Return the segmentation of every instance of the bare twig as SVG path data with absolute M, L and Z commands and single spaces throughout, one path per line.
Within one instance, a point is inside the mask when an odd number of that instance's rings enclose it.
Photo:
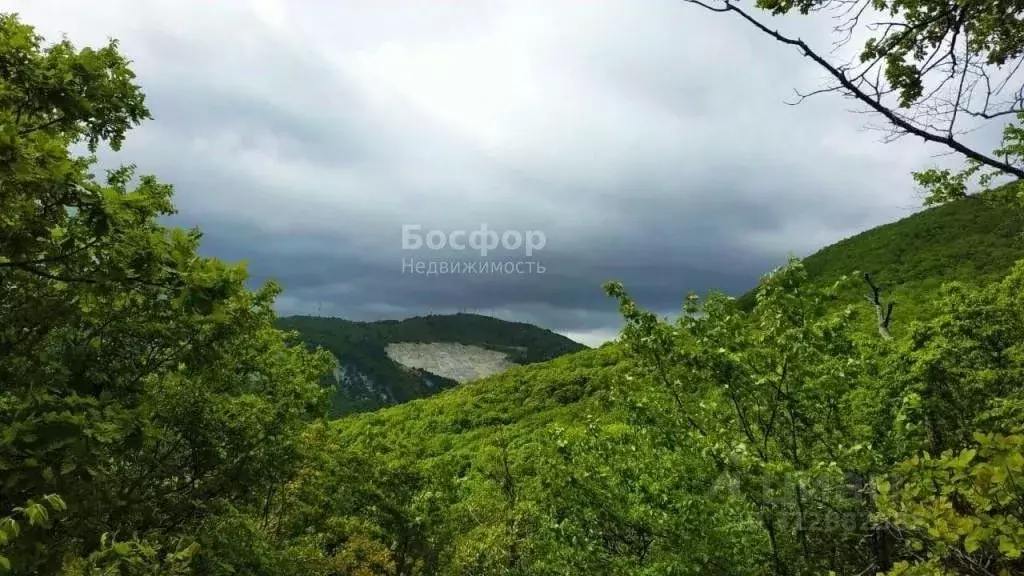
M 813 61 L 826 71 L 839 84 L 833 88 L 817 90 L 805 95 L 798 93 L 799 98 L 830 91 L 838 91 L 859 101 L 886 119 L 898 134 L 920 137 L 925 141 L 943 145 L 984 166 L 990 167 L 1020 179 L 1024 179 L 1024 169 L 1002 159 L 984 153 L 963 143 L 949 122 L 956 120 L 957 112 L 970 116 L 985 118 L 1012 113 L 1009 110 L 1020 109 L 1020 99 L 1015 99 L 1007 111 L 995 114 L 988 110 L 988 97 L 981 111 L 968 112 L 972 98 L 951 98 L 918 108 L 918 113 L 900 114 L 896 107 L 883 102 L 883 97 L 893 94 L 893 90 L 885 85 L 878 59 L 868 65 L 866 70 L 853 74 L 844 66 L 838 66 L 828 61 L 801 39 L 790 37 L 770 28 L 730 0 L 724 0 L 719 4 L 711 4 L 704 0 L 683 0 L 716 13 L 734 13 L 765 34 L 784 44 L 797 48 L 803 56 Z M 986 80 L 986 86 L 991 86 L 984 72 L 968 59 L 961 61 L 956 55 L 957 45 L 963 46 L 964 39 L 959 31 L 963 23 L 963 14 L 954 12 L 955 8 L 941 12 L 911 27 L 888 25 L 882 43 L 884 52 L 898 44 L 898 40 L 927 26 L 948 20 L 947 27 L 953 39 L 940 41 L 931 53 L 923 58 L 922 75 L 933 71 L 944 75 L 937 89 L 928 91 L 933 95 L 959 76 L 959 87 L 964 90 L 976 84 L 976 80 L 967 80 L 968 75 Z M 874 79 L 869 79 L 868 72 L 875 69 Z M 862 15 L 859 10 L 851 20 L 855 21 Z

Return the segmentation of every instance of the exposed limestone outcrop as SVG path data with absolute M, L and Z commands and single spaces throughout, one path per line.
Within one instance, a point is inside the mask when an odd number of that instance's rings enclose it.
M 386 348 L 386 353 L 393 361 L 411 368 L 416 368 L 463 383 L 496 374 L 516 365 L 504 353 L 480 347 L 455 343 L 420 343 L 404 342 L 389 344 Z

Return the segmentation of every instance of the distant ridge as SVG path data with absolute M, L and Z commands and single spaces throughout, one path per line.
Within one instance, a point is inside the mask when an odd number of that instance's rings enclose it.
M 372 322 L 358 322 L 337 318 L 309 316 L 291 316 L 278 319 L 279 328 L 297 331 L 307 345 L 324 347 L 339 360 L 339 368 L 326 384 L 332 387 L 331 414 L 337 416 L 393 405 L 428 396 L 458 384 L 460 379 L 428 371 L 416 365 L 437 365 L 422 356 L 430 349 L 391 346 L 405 343 L 461 345 L 461 347 L 438 347 L 435 353 L 446 357 L 450 376 L 469 374 L 492 375 L 498 367 L 543 362 L 587 347 L 555 332 L 522 322 L 512 322 L 478 314 L 458 313 L 419 316 L 402 320 L 384 320 Z M 419 359 L 407 365 L 397 362 L 395 358 Z M 505 362 L 496 361 L 493 352 L 504 354 Z

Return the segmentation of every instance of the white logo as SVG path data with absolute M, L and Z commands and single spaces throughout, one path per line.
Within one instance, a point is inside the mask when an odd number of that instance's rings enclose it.
M 486 256 L 490 252 L 497 250 L 499 244 L 507 250 L 522 250 L 526 256 L 531 256 L 534 252 L 543 249 L 546 244 L 546 235 L 540 231 L 528 230 L 524 232 L 509 230 L 500 234 L 494 230 L 490 230 L 486 224 L 482 224 L 479 229 L 469 232 L 465 230 L 455 230 L 449 233 L 439 230 L 430 230 L 424 235 L 420 233 L 422 225 L 402 225 L 402 250 L 415 250 L 425 246 L 431 250 L 441 250 L 448 247 L 454 250 L 464 250 L 468 248 L 479 251 L 481 256 Z

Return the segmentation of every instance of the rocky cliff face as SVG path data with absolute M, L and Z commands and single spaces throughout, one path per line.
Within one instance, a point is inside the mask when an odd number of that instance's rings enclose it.
M 486 377 L 503 371 L 515 365 L 505 353 L 487 349 L 477 346 L 454 343 L 417 343 L 405 342 L 389 344 L 386 348 L 387 355 L 394 361 L 406 367 L 418 369 L 462 383 Z
M 360 390 L 372 396 L 379 397 L 382 402 L 395 402 L 390 390 L 385 386 L 381 386 L 370 377 L 352 366 L 343 366 L 334 369 L 335 382 L 349 389 Z

